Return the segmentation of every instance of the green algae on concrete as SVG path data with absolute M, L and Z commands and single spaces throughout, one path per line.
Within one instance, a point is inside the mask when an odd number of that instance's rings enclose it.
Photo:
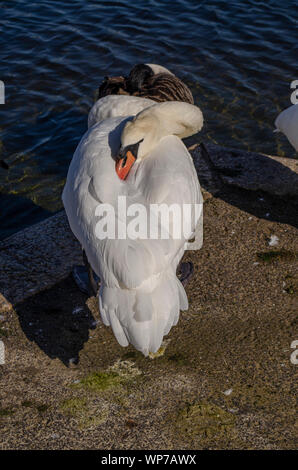
M 108 411 L 108 404 L 101 404 L 101 406 L 87 401 L 87 398 L 83 397 L 72 397 L 74 398 L 67 399 L 63 401 L 60 407 L 61 411 L 65 414 L 75 419 L 80 429 L 95 427 L 102 424 L 106 422 L 109 414 Z
M 66 400 L 62 402 L 61 406 L 61 410 L 67 414 L 73 416 L 77 415 L 77 414 L 83 412 L 81 411 L 87 410 L 87 402 L 86 398 L 75 397 Z
M 79 383 L 74 386 L 77 387 L 81 387 L 95 391 L 102 391 L 110 387 L 116 386 L 120 384 L 122 379 L 116 372 L 102 372 L 93 372 L 88 375 L 82 379 L 81 379 Z
M 262 252 L 258 252 L 257 254 L 257 258 L 262 261 L 266 263 L 270 263 L 277 259 L 278 260 L 289 260 L 293 259 L 293 260 L 297 257 L 297 253 L 291 251 L 285 250 L 272 250 L 270 251 Z
M 74 387 L 78 388 L 82 387 L 96 392 L 100 392 L 105 390 L 111 387 L 116 387 L 140 375 L 141 375 L 141 371 L 137 368 L 133 362 L 126 360 L 127 361 L 122 361 L 118 359 L 110 368 L 105 371 L 99 371 L 93 372 L 81 379 L 79 383 L 74 385 Z
M 176 430 L 186 438 L 193 439 L 198 437 L 202 439 L 217 437 L 228 433 L 233 429 L 235 422 L 235 416 L 212 403 L 204 402 L 192 404 L 187 404 L 184 408 L 179 411 L 175 426 Z

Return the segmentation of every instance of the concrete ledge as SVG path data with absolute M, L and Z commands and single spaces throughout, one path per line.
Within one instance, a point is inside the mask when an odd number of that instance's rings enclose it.
M 82 264 L 81 250 L 80 246 L 70 230 L 65 212 L 63 211 L 14 235 L 6 239 L 0 243 L 0 291 L 2 295 L 2 301 L 0 300 L 0 310 L 9 308 L 9 303 L 15 304 L 36 293 L 55 284 L 58 281 L 68 275 L 73 264 Z

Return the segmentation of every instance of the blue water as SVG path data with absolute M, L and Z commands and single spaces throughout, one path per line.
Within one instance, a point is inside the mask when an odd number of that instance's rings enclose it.
M 0 105 L 0 158 L 4 158 L 10 167 L 9 172 L 0 168 L 0 238 L 4 237 L 50 215 L 62 207 L 60 198 L 70 160 L 78 142 L 86 128 L 87 114 L 93 102 L 96 89 L 105 74 L 126 74 L 135 63 L 148 62 L 159 63 L 169 68 L 188 84 L 204 114 L 205 124 L 202 139 L 234 147 L 274 154 L 293 156 L 293 150 L 282 135 L 272 134 L 274 119 L 280 110 L 290 105 L 290 81 L 298 79 L 297 60 L 297 2 L 275 0 L 221 1 L 170 0 L 100 1 L 73 0 L 69 1 L 35 1 L 18 0 L 0 2 L 0 15 L 2 27 L 0 42 L 0 78 L 6 84 L 6 105 Z

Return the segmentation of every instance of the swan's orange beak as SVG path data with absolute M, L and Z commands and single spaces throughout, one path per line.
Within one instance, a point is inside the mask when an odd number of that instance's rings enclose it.
M 117 175 L 121 180 L 125 180 L 137 158 L 138 154 L 139 145 L 145 139 L 141 139 L 141 140 L 133 144 L 128 145 L 120 148 L 119 156 L 117 159 L 115 167 Z
M 136 158 L 130 150 L 129 150 L 125 153 L 124 157 L 120 158 L 116 163 L 115 167 L 117 175 L 118 175 L 121 180 L 125 180 L 128 174 L 136 160 Z

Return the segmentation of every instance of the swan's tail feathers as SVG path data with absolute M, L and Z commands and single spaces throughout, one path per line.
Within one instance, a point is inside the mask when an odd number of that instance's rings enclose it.
M 156 353 L 160 347 L 164 336 L 168 334 L 171 328 L 178 323 L 180 310 L 186 310 L 188 306 L 187 296 L 182 285 L 175 275 L 171 273 L 162 276 L 159 281 L 152 290 L 147 288 L 131 289 L 127 289 L 111 288 L 103 286 L 100 291 L 99 300 L 100 313 L 104 324 L 112 327 L 113 332 L 117 340 L 121 346 L 126 346 L 130 343 L 138 350 L 148 357 L 149 352 Z

